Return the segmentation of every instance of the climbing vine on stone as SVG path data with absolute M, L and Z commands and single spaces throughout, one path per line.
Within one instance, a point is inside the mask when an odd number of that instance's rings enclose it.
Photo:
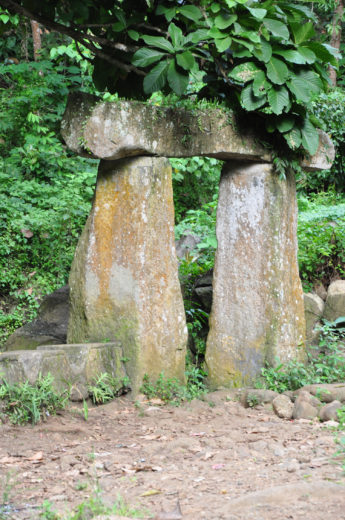
M 294 150 L 303 149 L 312 155 L 318 147 L 318 122 L 307 106 L 319 94 L 327 89 L 328 82 L 327 67 L 337 65 L 336 50 L 318 40 L 315 31 L 316 16 L 306 3 L 286 1 L 222 0 L 215 2 L 200 0 L 192 2 L 181 0 L 122 0 L 114 1 L 70 0 L 45 3 L 40 0 L 23 0 L 19 2 L 0 0 L 0 5 L 13 12 L 25 15 L 37 20 L 48 28 L 64 33 L 93 52 L 93 79 L 98 90 L 107 89 L 130 98 L 146 98 L 156 91 L 172 91 L 180 96 L 190 93 L 190 82 L 202 81 L 203 85 L 197 96 L 220 99 L 240 111 L 255 113 L 263 119 L 267 132 L 282 134 L 290 148 Z

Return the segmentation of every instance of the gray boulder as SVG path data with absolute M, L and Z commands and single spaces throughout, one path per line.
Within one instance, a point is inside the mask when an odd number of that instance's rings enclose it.
M 287 395 L 280 395 L 276 397 L 275 397 L 273 401 L 272 402 L 272 406 L 274 411 L 278 417 L 285 419 L 291 419 L 293 413 L 294 405 L 291 400 Z
M 213 268 L 211 270 L 201 276 L 197 279 L 195 283 L 193 292 L 197 300 L 201 303 L 203 310 L 209 313 L 211 311 L 213 292 L 212 279 L 213 281 Z
M 300 391 L 295 401 L 292 416 L 293 419 L 312 419 L 317 416 L 318 412 L 317 404 L 318 406 L 318 400 L 306 391 Z
M 338 280 L 331 283 L 328 290 L 324 313 L 323 317 L 329 321 L 333 322 L 340 317 L 345 316 L 345 280 Z
M 304 293 L 304 308 L 306 324 L 306 339 L 308 345 L 317 345 L 319 340 L 320 332 L 318 329 L 318 325 L 320 325 L 320 321 L 322 317 L 325 305 L 323 300 L 316 294 L 312 293 Z
M 57 344 L 66 343 L 68 319 L 69 319 L 69 286 L 64 286 L 45 297 L 39 309 L 37 318 L 31 322 L 26 324 L 15 331 L 7 340 L 5 344 L 5 351 L 24 350 L 29 350 L 36 349 L 38 345 Z
M 190 230 L 186 230 L 182 236 L 175 242 L 176 252 L 178 259 L 184 259 L 187 255 L 189 253 L 194 249 L 201 239 L 197 235 L 193 234 Z
M 334 401 L 325 405 L 320 409 L 319 413 L 319 417 L 322 422 L 328 421 L 331 420 L 336 420 L 337 422 L 338 418 L 337 412 L 341 407 L 342 409 L 343 405 L 340 401 L 336 400 L 334 400 Z

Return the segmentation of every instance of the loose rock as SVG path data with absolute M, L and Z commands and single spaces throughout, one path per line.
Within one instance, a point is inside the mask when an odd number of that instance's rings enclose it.
M 284 419 L 291 419 L 293 413 L 294 405 L 289 397 L 285 395 L 280 395 L 276 397 L 275 397 L 273 401 L 272 402 L 273 409 L 277 416 Z

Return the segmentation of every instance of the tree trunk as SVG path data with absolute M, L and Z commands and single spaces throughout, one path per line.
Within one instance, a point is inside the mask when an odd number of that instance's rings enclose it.
M 39 52 L 41 48 L 41 30 L 37 21 L 31 20 L 31 24 L 33 40 L 34 56 L 34 60 L 37 61 L 39 60 Z
M 342 21 L 342 17 L 344 13 L 344 5 L 343 0 L 337 0 L 336 7 L 333 14 L 332 25 L 332 29 L 331 36 L 330 45 L 338 50 L 340 49 L 341 38 L 342 34 L 342 27 L 341 25 Z M 337 72 L 333 67 L 329 67 L 329 73 L 332 85 L 336 87 L 337 77 Z

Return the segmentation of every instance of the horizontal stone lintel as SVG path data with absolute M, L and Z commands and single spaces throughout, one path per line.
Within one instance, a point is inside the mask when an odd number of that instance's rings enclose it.
M 101 102 L 94 96 L 83 93 L 74 93 L 70 95 L 61 126 L 61 133 L 68 147 L 80 155 L 93 158 L 113 161 L 118 159 L 142 155 L 170 157 L 183 157 L 206 156 L 224 160 L 235 159 L 260 162 L 271 162 L 271 154 L 259 141 L 258 137 L 249 129 L 240 132 L 236 127 L 235 117 L 231 113 L 219 108 L 203 110 L 190 110 L 158 106 L 134 101 Z M 303 167 L 310 170 L 328 169 L 334 160 L 334 146 L 326 133 L 320 131 L 320 146 L 316 154 L 308 160 L 303 161 Z

